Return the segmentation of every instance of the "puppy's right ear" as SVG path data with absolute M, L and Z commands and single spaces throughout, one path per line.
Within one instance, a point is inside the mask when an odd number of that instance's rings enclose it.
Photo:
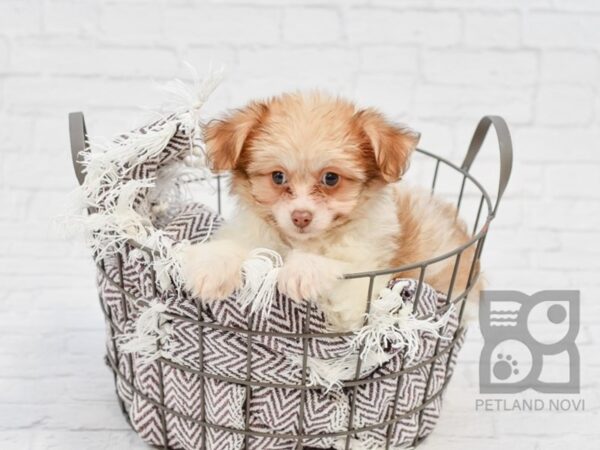
M 412 153 L 415 149 L 420 138 L 419 134 L 405 127 L 395 125 L 387 121 L 382 114 L 373 109 L 366 109 L 358 112 L 355 117 L 363 132 L 367 138 L 381 176 L 386 182 L 391 183 L 399 180 L 408 167 L 409 160 Z
M 204 131 L 204 138 L 206 147 L 207 155 L 213 170 L 220 171 L 232 170 L 236 169 L 244 148 L 253 129 L 259 126 L 263 121 L 268 109 L 267 105 L 263 103 L 254 102 L 241 109 L 236 110 L 228 116 L 220 120 L 214 120 L 208 123 Z

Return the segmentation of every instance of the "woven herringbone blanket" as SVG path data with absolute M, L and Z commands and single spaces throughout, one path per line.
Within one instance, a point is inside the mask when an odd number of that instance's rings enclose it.
M 314 303 L 299 303 L 277 294 L 269 312 L 260 311 L 250 314 L 234 298 L 206 303 L 187 295 L 172 277 L 169 250 L 181 241 L 198 242 L 207 239 L 223 220 L 208 208 L 198 203 L 164 202 L 154 191 L 164 169 L 182 162 L 191 154 L 189 128 L 172 125 L 172 118 L 123 137 L 125 141 L 157 133 L 161 140 L 148 152 L 139 140 L 142 150 L 116 162 L 107 157 L 119 152 L 107 152 L 100 158 L 90 159 L 85 189 L 96 211 L 91 217 L 95 251 L 99 265 L 98 282 L 101 302 L 107 317 L 107 358 L 117 373 L 117 392 L 135 431 L 149 444 L 179 449 L 239 450 L 244 448 L 262 450 L 295 449 L 298 441 L 289 435 L 310 434 L 301 444 L 320 448 L 344 448 L 345 439 L 342 435 L 353 421 L 352 449 L 383 449 L 388 438 L 393 448 L 407 446 L 430 433 L 442 408 L 440 391 L 451 372 L 460 342 L 449 352 L 457 327 L 456 313 L 451 309 L 444 326 L 438 330 L 441 340 L 434 333 L 418 332 L 411 361 L 406 358 L 406 342 L 382 342 L 383 354 L 362 354 L 362 369 L 358 377 L 369 382 L 352 385 L 359 350 L 353 337 L 313 337 L 306 339 L 271 334 L 304 332 L 321 333 L 328 331 L 325 317 Z M 416 281 L 397 279 L 394 283 L 399 300 L 389 313 L 411 309 L 415 301 L 417 317 L 439 318 L 446 299 L 425 284 L 416 300 Z M 134 235 L 140 243 L 159 252 L 153 263 L 137 247 L 126 241 Z M 305 342 L 308 353 L 306 374 L 301 369 Z M 132 351 L 132 336 L 137 336 L 138 351 Z M 305 390 L 292 387 L 304 381 L 309 385 Z M 259 435 L 246 436 L 242 430 L 249 430 Z M 239 330 L 253 330 L 251 337 Z M 431 362 L 434 353 L 443 355 Z M 394 374 L 406 371 L 400 378 Z

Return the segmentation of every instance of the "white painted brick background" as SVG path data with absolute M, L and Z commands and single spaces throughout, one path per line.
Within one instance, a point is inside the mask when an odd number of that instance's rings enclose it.
M 582 364 L 582 396 L 586 401 L 586 413 L 476 413 L 473 401 L 478 395 L 477 361 L 482 342 L 478 330 L 472 330 L 447 396 L 442 420 L 425 448 L 600 449 L 599 411 L 600 275 L 600 2 L 594 0 L 335 0 L 94 1 L 88 0 L 0 0 L 0 419 L 0 449 L 108 449 L 145 448 L 124 422 L 115 402 L 111 377 L 103 364 L 103 325 L 96 301 L 93 270 L 88 253 L 80 243 L 65 242 L 51 226 L 51 218 L 62 211 L 75 184 L 69 158 L 66 114 L 72 110 L 85 110 L 91 134 L 106 135 L 128 128 L 143 107 L 157 105 L 153 84 L 186 74 L 182 59 L 202 68 L 210 61 L 228 66 L 228 78 L 209 106 L 210 115 L 250 99 L 288 89 L 321 87 L 375 107 L 423 132 L 422 146 L 459 162 L 478 117 L 492 113 L 504 115 L 512 129 L 515 146 L 515 166 L 512 180 L 486 246 L 485 268 L 492 287 L 503 289 L 582 289 L 582 325 L 578 340 Z M 493 145 L 486 145 L 477 174 L 492 192 L 496 183 L 497 156 Z

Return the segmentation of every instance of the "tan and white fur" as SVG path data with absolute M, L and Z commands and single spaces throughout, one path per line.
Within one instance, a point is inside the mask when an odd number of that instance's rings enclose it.
M 260 102 L 253 102 L 222 119 L 208 124 L 205 131 L 206 151 L 214 170 L 232 172 L 231 190 L 238 200 L 237 215 L 219 230 L 210 242 L 191 246 L 184 256 L 182 267 L 188 288 L 202 299 L 209 300 L 226 298 L 242 285 L 242 263 L 254 248 L 269 248 L 281 254 L 285 260 L 278 277 L 278 290 L 296 300 L 317 301 L 335 330 L 355 329 L 362 324 L 367 300 L 368 279 L 342 280 L 341 276 L 346 273 L 398 267 L 443 254 L 468 241 L 469 237 L 464 224 L 455 218 L 455 208 L 428 194 L 399 183 L 420 136 L 409 129 L 391 123 L 374 109 L 360 109 L 350 102 L 318 93 L 304 94 L 286 94 Z M 448 291 L 454 263 L 452 258 L 427 267 L 424 280 L 438 290 Z M 461 292 L 467 283 L 474 250 L 473 245 L 463 253 L 458 271 L 455 290 Z M 393 277 L 419 277 L 417 270 L 376 278 L 373 288 L 374 296 Z

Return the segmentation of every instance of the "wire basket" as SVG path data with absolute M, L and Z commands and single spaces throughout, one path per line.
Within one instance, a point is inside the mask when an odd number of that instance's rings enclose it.
M 311 333 L 309 327 L 309 306 L 302 333 L 257 332 L 243 328 L 232 330 L 245 336 L 247 365 L 245 377 L 226 377 L 206 372 L 203 367 L 203 342 L 206 330 L 225 326 L 204 322 L 198 303 L 197 320 L 170 314 L 173 320 L 184 320 L 198 329 L 199 370 L 192 370 L 162 358 L 156 361 L 158 381 L 158 391 L 155 396 L 149 395 L 137 381 L 132 355 L 122 353 L 114 338 L 123 331 L 123 323 L 128 320 L 128 302 L 135 302 L 137 293 L 128 291 L 124 278 L 125 255 L 116 254 L 116 270 L 107 270 L 107 261 L 97 260 L 99 280 L 107 282 L 119 292 L 124 317 L 116 317 L 101 298 L 100 304 L 106 319 L 108 338 L 106 362 L 113 372 L 119 401 L 125 417 L 129 420 L 129 406 L 122 393 L 123 389 L 144 399 L 156 409 L 159 418 L 156 434 L 149 442 L 163 449 L 176 448 L 169 440 L 169 416 L 202 429 L 202 436 L 196 447 L 205 450 L 207 430 L 237 434 L 244 441 L 241 448 L 252 449 L 252 438 L 269 436 L 292 441 L 296 449 L 309 448 L 308 443 L 324 436 L 312 434 L 304 429 L 307 391 L 321 388 L 308 383 L 307 374 L 308 344 L 311 339 L 336 338 L 350 333 Z M 421 178 L 428 177 L 431 192 L 453 200 L 458 211 L 467 212 L 472 235 L 468 242 L 445 254 L 401 267 L 345 275 L 345 279 L 368 279 L 367 314 L 370 309 L 374 283 L 377 278 L 399 273 L 411 273 L 418 282 L 413 311 L 417 310 L 417 304 L 427 268 L 443 260 L 453 260 L 454 268 L 444 304 L 438 312 L 442 312 L 454 305 L 458 308 L 458 325 L 449 345 L 442 346 L 438 337 L 433 355 L 415 364 L 401 367 L 389 376 L 396 384 L 394 406 L 386 420 L 362 427 L 355 424 L 357 390 L 373 381 L 368 378 L 361 378 L 361 357 L 357 359 L 354 379 L 342 382 L 343 389 L 351 394 L 350 411 L 346 430 L 332 433 L 328 436 L 343 440 L 345 449 L 351 448 L 351 438 L 374 428 L 387 430 L 386 449 L 392 448 L 390 429 L 408 415 L 415 417 L 418 428 L 411 445 L 416 446 L 429 434 L 430 430 L 422 431 L 424 410 L 434 401 L 440 401 L 450 379 L 452 373 L 446 366 L 445 379 L 437 391 L 429 392 L 434 365 L 444 358 L 447 367 L 453 360 L 466 329 L 463 319 L 466 299 L 479 275 L 477 269 L 488 231 L 509 180 L 512 166 L 512 144 L 508 128 L 504 120 L 497 116 L 485 116 L 480 121 L 474 133 L 466 155 L 460 166 L 423 149 L 417 149 L 417 156 L 424 162 L 417 167 L 428 168 L 429 172 L 420 170 Z M 287 433 L 269 433 L 253 430 L 249 420 L 249 407 L 245 408 L 244 426 L 240 429 L 220 425 L 207 421 L 203 405 L 198 406 L 199 414 L 186 415 L 165 404 L 164 372 L 173 366 L 196 377 L 200 384 L 199 389 L 204 392 L 206 379 L 216 379 L 241 386 L 245 389 L 247 403 L 254 387 L 283 387 L 300 392 L 297 430 Z M 253 353 L 253 340 L 259 334 L 297 339 L 302 342 L 302 383 L 290 385 L 260 382 L 254 379 L 250 370 Z M 495 204 L 491 200 L 484 186 L 469 172 L 491 127 L 495 128 L 500 152 L 499 185 Z M 399 417 L 395 412 L 403 377 L 423 368 L 428 372 L 422 402 Z M 80 158 L 87 145 L 87 136 L 83 113 L 71 113 L 69 119 L 72 157 L 76 175 L 80 185 L 84 179 Z M 468 279 L 464 289 L 458 289 L 455 283 L 460 262 L 465 253 L 473 254 Z M 224 203 L 221 176 L 216 176 L 216 207 L 220 213 Z M 131 241 L 130 247 L 146 252 L 149 259 L 154 257 L 153 252 Z M 157 297 L 156 274 L 151 270 L 151 292 Z

